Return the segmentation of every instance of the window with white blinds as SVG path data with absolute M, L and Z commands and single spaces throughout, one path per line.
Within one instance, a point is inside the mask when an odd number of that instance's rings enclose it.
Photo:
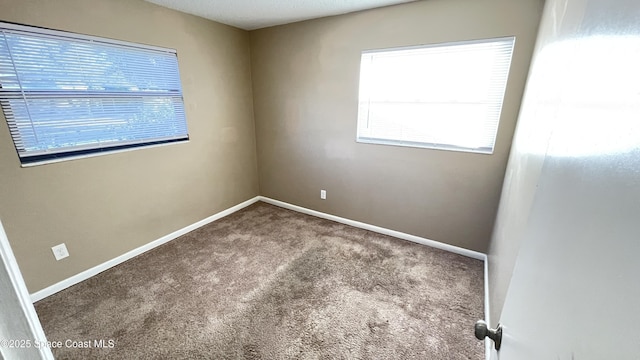
M 188 140 L 188 136 L 177 59 L 175 50 L 136 44 L 64 32 L 0 22 L 0 103 L 21 162 L 27 164 L 50 161 L 54 159 L 83 156 L 96 153 Z
M 361 59 L 357 140 L 359 142 L 431 148 L 486 153 L 493 153 L 494 146 L 511 60 L 515 37 L 502 38 L 441 44 L 417 47 L 368 51 L 362 53 Z

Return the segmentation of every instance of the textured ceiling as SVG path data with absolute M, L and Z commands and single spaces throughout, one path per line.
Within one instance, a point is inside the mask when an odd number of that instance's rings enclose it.
M 304 20 L 352 12 L 414 1 L 415 0 L 146 0 L 146 1 L 183 12 L 195 15 L 243 29 L 250 30 Z

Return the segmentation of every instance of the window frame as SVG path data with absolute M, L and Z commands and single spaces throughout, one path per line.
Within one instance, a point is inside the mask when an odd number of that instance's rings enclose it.
M 3 115 L 19 160 L 21 167 L 27 167 L 80 159 L 163 146 L 188 143 L 190 140 L 182 87 L 179 66 L 177 50 L 163 47 L 97 36 L 16 23 L 0 21 L 0 31 L 12 32 L 29 33 L 42 37 L 62 41 L 78 41 L 90 44 L 95 43 L 141 51 L 148 51 L 175 55 L 176 78 L 179 92 L 172 97 L 179 98 L 180 111 L 184 120 L 185 135 L 173 135 L 161 140 L 151 138 L 147 139 L 143 138 L 135 141 L 125 141 L 119 140 L 107 146 L 101 146 L 101 140 L 97 138 L 93 145 L 78 145 L 63 151 L 52 150 L 50 154 L 38 155 L 31 155 L 23 159 L 21 155 L 12 132 L 11 122 L 4 111 L 7 107 L 11 112 L 11 96 L 0 94 Z M 135 91 L 122 92 L 123 97 L 141 97 Z M 163 96 L 170 97 L 169 93 L 159 93 L 158 98 Z M 71 90 L 64 93 L 69 97 L 75 92 Z M 24 89 L 20 86 L 20 93 L 27 93 Z M 73 99 L 83 99 L 82 96 Z M 104 84 L 110 84 L 106 80 Z
M 356 142 L 365 144 L 398 146 L 416 148 L 436 150 L 462 152 L 491 155 L 495 152 L 495 146 L 498 138 L 500 121 L 501 120 L 513 59 L 513 53 L 515 49 L 516 40 L 516 36 L 504 36 L 500 37 L 487 38 L 417 45 L 385 48 L 362 50 L 360 60 L 358 94 L 358 107 L 356 123 Z M 504 77 L 504 86 L 500 98 L 500 104 L 495 123 L 495 132 L 493 136 L 493 141 L 490 148 L 483 147 L 479 148 L 468 147 L 445 143 L 427 142 L 365 136 L 361 135 L 362 121 L 363 100 L 361 96 L 363 92 L 362 86 L 363 80 L 362 67 L 364 56 L 371 54 L 380 53 L 390 54 L 394 52 L 446 47 L 460 45 L 468 45 L 490 43 L 508 42 L 511 42 L 511 47 L 507 57 L 508 63 L 505 68 Z M 369 119 L 367 114 L 366 122 Z M 367 111 L 371 110 L 367 106 Z

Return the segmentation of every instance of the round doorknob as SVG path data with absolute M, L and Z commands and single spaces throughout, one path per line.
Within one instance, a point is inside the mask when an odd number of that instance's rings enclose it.
M 501 346 L 502 334 L 502 325 L 499 323 L 496 329 L 490 329 L 487 324 L 484 320 L 480 320 L 476 322 L 474 329 L 475 331 L 475 335 L 477 339 L 482 340 L 487 337 L 494 341 L 494 346 L 496 350 L 499 350 Z

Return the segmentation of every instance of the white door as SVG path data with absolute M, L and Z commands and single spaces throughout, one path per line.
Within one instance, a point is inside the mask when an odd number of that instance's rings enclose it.
M 499 216 L 508 217 L 511 210 L 528 216 L 519 234 L 520 246 L 499 322 L 504 326 L 500 352 L 492 351 L 491 359 L 512 360 L 563 360 L 640 359 L 640 2 L 636 0 L 547 0 L 520 118 L 519 128 L 508 170 L 517 172 L 528 165 L 520 162 L 528 154 L 543 157 L 542 166 L 529 174 L 529 181 L 538 184 L 528 208 L 524 210 L 503 199 Z M 547 139 L 532 141 L 520 129 L 539 130 L 538 134 L 547 134 Z M 508 198 L 518 196 L 517 187 L 502 194 Z
M 34 308 L 32 304 L 21 274 L 1 223 L 0 224 L 0 352 L 0 358 L 9 360 L 18 359 L 53 359 L 52 353 L 46 345 L 46 339 Z

